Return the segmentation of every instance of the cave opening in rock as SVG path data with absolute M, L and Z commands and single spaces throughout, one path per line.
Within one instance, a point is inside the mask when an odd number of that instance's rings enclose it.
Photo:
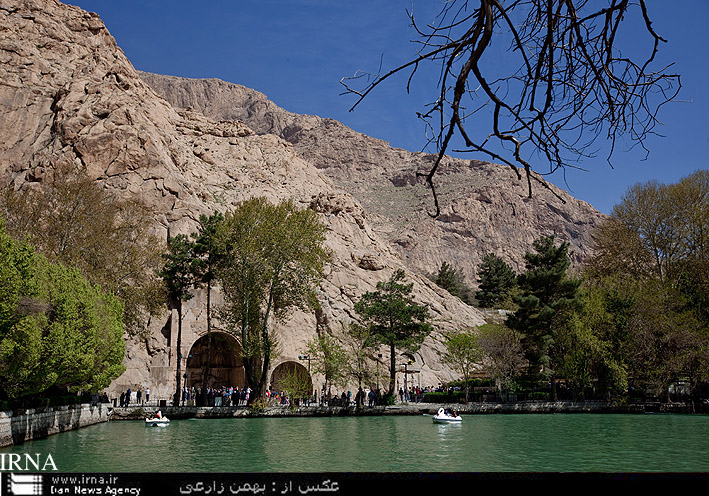
M 201 389 L 203 377 L 207 370 L 208 354 L 211 354 L 207 383 L 207 387 L 213 388 L 228 387 L 240 387 L 247 386 L 243 362 L 241 358 L 241 349 L 235 338 L 227 334 L 219 332 L 213 332 L 209 335 L 205 335 L 196 340 L 190 350 L 187 361 L 185 385 Z M 208 351 L 208 344 L 211 336 L 211 352 Z

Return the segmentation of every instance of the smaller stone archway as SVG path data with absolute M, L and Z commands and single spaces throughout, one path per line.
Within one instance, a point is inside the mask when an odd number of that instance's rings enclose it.
M 279 393 L 283 391 L 289 391 L 296 390 L 309 396 L 313 395 L 313 383 L 312 378 L 305 366 L 299 362 L 287 360 L 281 363 L 273 369 L 271 374 L 270 389 L 275 393 Z
M 242 387 L 247 386 L 243 362 L 241 358 L 241 348 L 234 337 L 220 332 L 212 332 L 208 334 L 204 334 L 193 343 L 187 358 L 186 370 L 187 378 L 185 382 L 188 387 L 194 387 L 200 390 L 208 359 L 208 340 L 211 336 L 211 364 L 207 384 L 209 388 L 230 387 Z

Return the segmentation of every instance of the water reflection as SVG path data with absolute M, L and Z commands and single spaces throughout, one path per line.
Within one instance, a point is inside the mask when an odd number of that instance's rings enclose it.
M 403 416 L 179 420 L 166 427 L 146 427 L 143 422 L 116 421 L 65 433 L 15 447 L 1 449 L 0 453 L 51 453 L 60 471 L 123 472 L 405 472 L 571 471 L 616 472 L 709 471 L 709 416 L 629 415 L 528 415 L 466 415 L 460 424 L 435 424 L 429 416 Z

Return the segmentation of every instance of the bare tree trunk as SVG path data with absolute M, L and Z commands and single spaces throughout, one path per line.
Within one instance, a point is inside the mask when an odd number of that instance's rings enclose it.
M 395 387 L 396 367 L 396 363 L 395 348 L 394 344 L 390 344 L 390 376 L 389 391 L 389 395 L 395 395 Z
M 264 317 L 262 332 L 262 336 L 264 347 L 263 360 L 260 380 L 257 386 L 254 396 L 260 398 L 265 395 L 266 386 L 268 378 L 268 372 L 270 364 L 270 354 L 271 354 L 269 333 L 268 328 L 268 323 L 273 303 L 273 293 L 270 292 L 268 301 Z
M 175 394 L 173 400 L 173 406 L 179 406 L 181 389 L 181 375 L 182 369 L 181 365 L 182 358 L 181 345 L 182 323 L 182 304 L 181 299 L 178 304 L 178 321 L 177 352 L 176 384 Z
M 207 358 L 203 373 L 202 384 L 202 402 L 204 406 L 207 406 L 208 397 L 207 394 L 207 389 L 208 379 L 211 372 L 211 347 L 212 343 L 211 328 L 211 280 L 208 280 L 207 285 Z

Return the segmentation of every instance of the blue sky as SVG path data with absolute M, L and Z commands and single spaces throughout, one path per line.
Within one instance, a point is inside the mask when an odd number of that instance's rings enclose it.
M 426 144 L 424 130 L 416 115 L 435 93 L 435 78 L 422 72 L 415 80 L 410 95 L 404 91 L 405 78 L 395 78 L 378 88 L 351 113 L 352 97 L 343 95 L 339 80 L 360 70 L 377 72 L 381 59 L 386 70 L 407 61 L 417 49 L 406 12 L 412 0 L 217 0 L 199 3 L 182 0 L 75 0 L 70 3 L 99 14 L 136 70 L 193 78 L 214 77 L 258 90 L 287 111 L 336 119 L 359 132 L 388 141 L 393 146 L 420 152 Z M 587 172 L 574 170 L 547 178 L 553 183 L 608 214 L 630 185 L 643 181 L 674 182 L 696 170 L 709 168 L 706 156 L 709 145 L 709 60 L 703 31 L 709 26 L 709 4 L 704 0 L 682 0 L 678 2 L 648 0 L 654 29 L 670 41 L 661 47 L 661 61 L 675 63 L 674 72 L 681 74 L 683 87 L 676 102 L 662 108 L 659 118 L 664 124 L 657 130 L 665 136 L 648 140 L 649 157 L 638 151 L 616 153 L 611 168 L 604 155 L 578 162 Z M 433 18 L 441 4 L 440 0 L 415 0 L 412 7 L 419 22 Z M 488 159 L 488 157 L 465 154 L 466 158 Z

